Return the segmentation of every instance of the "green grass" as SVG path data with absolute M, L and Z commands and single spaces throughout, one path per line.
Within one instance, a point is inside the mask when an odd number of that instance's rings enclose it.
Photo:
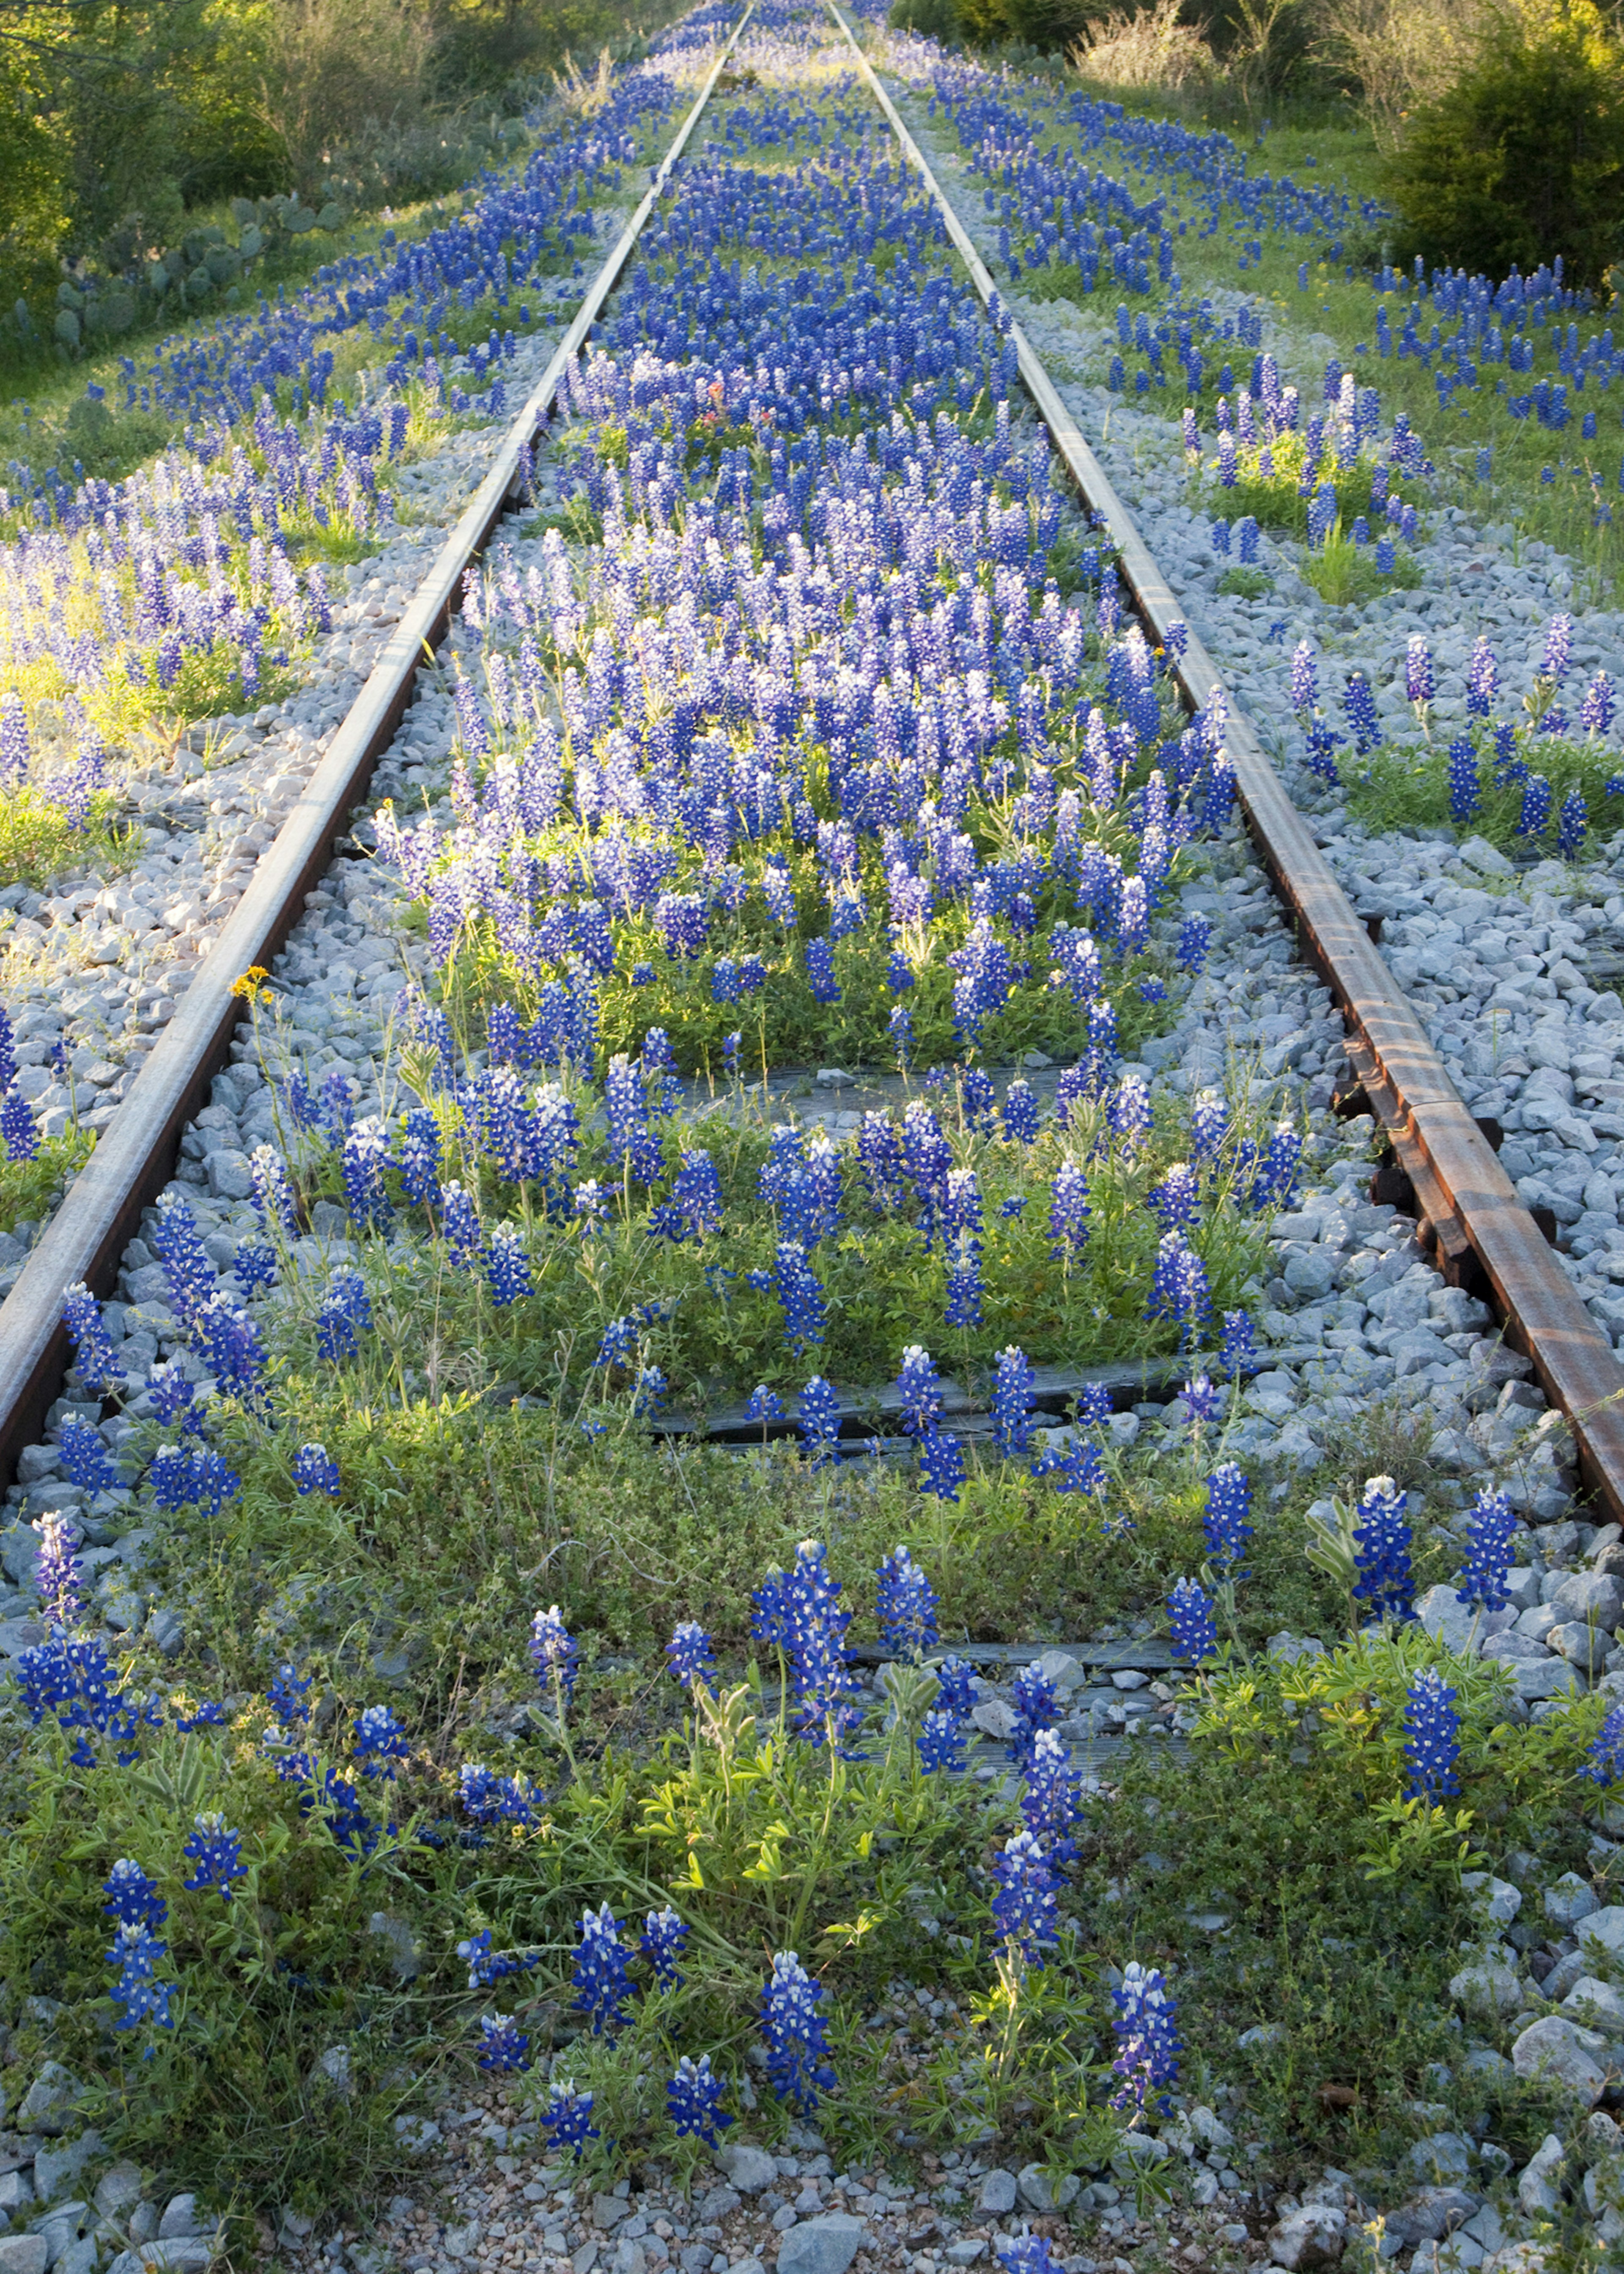
M 0 793 L 0 889 L 19 882 L 41 886 L 65 870 L 118 864 L 129 856 L 132 842 L 130 832 L 116 824 L 117 800 L 108 792 L 95 795 L 84 825 L 74 828 L 63 805 L 25 783 Z
M 1508 781 L 1496 766 L 1493 740 L 1478 735 L 1474 740 L 1481 794 L 1474 809 L 1456 825 L 1451 821 L 1448 750 L 1440 742 L 1408 742 L 1382 747 L 1360 758 L 1343 755 L 1339 763 L 1350 810 L 1376 830 L 1449 824 L 1461 836 L 1479 835 L 1507 854 L 1554 854 L 1558 847 L 1558 825 L 1563 801 L 1575 790 L 1584 798 L 1590 830 L 1609 832 L 1624 823 L 1624 793 L 1609 786 L 1621 780 L 1615 755 L 1588 742 L 1544 735 L 1519 740 L 1516 761 L 1552 784 L 1550 819 L 1540 832 L 1522 833 L 1525 791 L 1521 780 Z
M 20 1221 L 38 1224 L 49 1215 L 65 1186 L 89 1156 L 94 1143 L 94 1135 L 71 1129 L 57 1138 L 40 1140 L 37 1151 L 30 1160 L 11 1159 L 0 1149 L 0 1231 L 11 1231 Z

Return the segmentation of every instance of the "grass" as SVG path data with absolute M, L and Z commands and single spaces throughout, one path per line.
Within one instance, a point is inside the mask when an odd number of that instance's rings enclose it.
M 20 1161 L 0 1153 L 0 1231 L 11 1232 L 19 1223 L 40 1224 L 47 1218 L 62 1195 L 62 1191 L 90 1156 L 95 1141 L 93 1134 L 71 1129 L 59 1137 L 41 1140 L 34 1158 Z
M 1588 742 L 1545 735 L 1519 741 L 1516 764 L 1541 775 L 1551 786 L 1550 818 L 1538 831 L 1523 832 L 1525 785 L 1498 768 L 1492 738 L 1473 738 L 1480 795 L 1472 809 L 1454 823 L 1460 835 L 1477 834 L 1506 854 L 1554 853 L 1563 802 L 1575 791 L 1583 799 L 1590 829 L 1612 830 L 1624 820 L 1624 781 L 1613 754 Z M 1339 763 L 1350 810 L 1374 828 L 1385 830 L 1433 825 L 1451 819 L 1450 762 L 1446 749 L 1431 741 L 1385 745 L 1362 757 L 1343 757 Z
M 120 863 L 130 855 L 132 835 L 115 822 L 117 801 L 110 793 L 95 795 L 85 824 L 75 827 L 64 805 L 26 783 L 0 792 L 0 889 L 20 883 L 39 887 L 66 870 Z
M 1419 567 L 1410 556 L 1395 553 L 1393 569 L 1385 573 L 1377 565 L 1374 546 L 1357 546 L 1335 527 L 1320 548 L 1303 550 L 1297 562 L 1297 574 L 1331 606 L 1358 605 L 1386 591 L 1418 589 L 1425 581 Z

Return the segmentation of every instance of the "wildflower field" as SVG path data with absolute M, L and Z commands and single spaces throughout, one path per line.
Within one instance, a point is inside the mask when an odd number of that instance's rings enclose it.
M 822 12 L 771 0 L 753 21 L 554 412 L 353 832 L 273 968 L 242 975 L 243 1028 L 107 1300 L 64 1290 L 74 1365 L 7 1510 L 0 1937 L 7 2138 L 0 2274 L 239 2264 L 737 2270 L 1121 2265 L 1590 2268 L 1624 2235 L 1619 2089 L 1624 1543 L 1575 1502 L 1571 1443 L 1478 1300 L 1444 1283 L 1372 1181 L 1380 1134 L 1327 1110 L 1347 1067 L 1327 994 L 1297 961 L 1237 814 L 1223 696 L 1192 718 L 1018 385 L 1008 311 L 982 313 L 932 205 Z M 698 10 L 442 231 L 323 269 L 305 295 L 132 358 L 125 410 L 176 422 L 166 452 L 119 481 L 18 473 L 2 515 L 0 1226 L 21 1264 L 287 803 L 232 806 L 237 745 L 334 720 L 367 667 L 368 562 L 427 559 L 435 523 L 535 374 L 533 311 L 567 312 L 709 70 L 731 17 Z M 1421 418 L 1337 367 L 1312 406 L 1232 304 L 1180 278 L 1222 233 L 1249 267 L 1340 261 L 1348 200 L 1252 176 L 1234 147 L 866 23 L 861 36 L 974 184 L 1006 280 L 1104 314 L 1104 387 L 1174 410 L 1188 493 L 1237 571 L 1286 554 L 1403 602 L 1443 490 Z M 1309 781 L 1493 848 L 1588 859 L 1623 788 L 1613 682 L 1564 609 L 1536 629 L 1528 698 L 1478 638 L 1455 721 L 1425 634 L 1403 638 L 1403 759 L 1370 680 L 1289 639 L 1289 710 Z M 1432 283 L 1452 322 L 1447 400 L 1502 359 L 1545 426 L 1613 354 L 1575 335 L 1592 311 L 1550 276 Z

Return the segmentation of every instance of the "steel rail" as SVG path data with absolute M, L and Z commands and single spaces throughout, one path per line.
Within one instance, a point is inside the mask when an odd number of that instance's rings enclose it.
M 268 964 L 298 920 L 304 895 L 325 870 L 407 707 L 419 668 L 447 634 L 465 573 L 523 492 L 529 448 L 569 366 L 587 339 L 700 118 L 756 4 L 748 1 L 614 247 L 598 270 L 541 379 L 505 434 L 489 471 L 449 535 L 292 811 L 259 861 L 246 891 L 217 936 L 165 1028 L 28 1259 L 0 1312 L 0 1480 L 10 1480 L 22 1448 L 36 1441 L 70 1363 L 70 1344 L 60 1321 L 64 1286 L 80 1281 L 104 1294 L 140 1217 L 171 1175 L 185 1125 L 201 1105 L 213 1074 L 227 1061 L 230 1039 L 244 1007 L 232 985 L 251 966 Z
M 1248 824 L 1276 888 L 1293 915 L 1298 942 L 1339 1002 L 1348 1029 L 1347 1055 L 1417 1195 L 1424 1236 L 1446 1277 L 1493 1299 L 1511 1343 L 1528 1355 L 1547 1396 L 1571 1424 L 1584 1482 L 1624 1521 L 1624 1367 L 1579 1297 L 1444 1068 L 1429 1038 L 1286 792 L 1249 720 L 1226 691 L 1226 746 Z M 1156 645 L 1166 648 L 1169 626 L 1183 620 L 1177 601 L 1122 501 L 1019 326 L 1010 320 L 1021 377 L 1080 495 L 1119 549 L 1122 576 Z M 825 0 L 866 83 L 935 202 L 982 302 L 990 308 L 997 289 L 968 233 L 834 0 Z M 1186 644 L 1176 677 L 1192 712 L 1204 708 L 1223 681 L 1205 645 L 1185 625 Z

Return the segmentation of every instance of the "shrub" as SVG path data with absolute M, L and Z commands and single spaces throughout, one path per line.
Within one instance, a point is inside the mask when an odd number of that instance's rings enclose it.
M 1505 8 L 1492 19 L 1470 64 L 1449 90 L 1420 110 L 1402 148 L 1386 165 L 1386 188 L 1403 216 L 1400 250 L 1501 277 L 1515 265 L 1526 271 L 1561 256 L 1569 282 L 1598 282 L 1619 252 L 1624 177 L 1624 51 L 1590 0 L 1567 0 L 1567 4 L 1538 12 Z

